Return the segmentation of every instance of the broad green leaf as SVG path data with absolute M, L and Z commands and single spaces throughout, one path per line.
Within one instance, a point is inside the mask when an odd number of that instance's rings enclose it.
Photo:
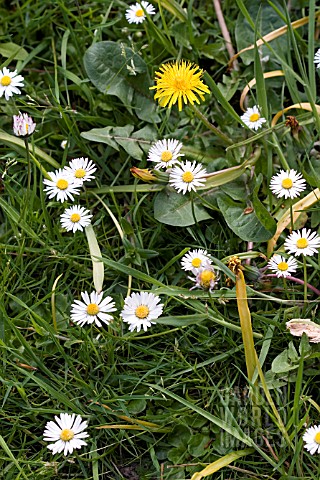
M 111 41 L 96 42 L 86 52 L 84 56 L 84 65 L 89 78 L 99 91 L 108 95 L 113 95 L 121 99 L 127 109 L 132 110 L 140 119 L 151 123 L 161 121 L 156 113 L 156 102 L 153 101 L 149 88 L 151 84 L 147 66 L 142 57 L 129 48 Z
M 154 215 L 155 219 L 164 224 L 183 227 L 192 225 L 203 220 L 207 220 L 211 218 L 207 211 L 204 208 L 193 202 L 193 206 L 189 196 L 176 193 L 175 191 L 170 191 L 166 190 L 157 194 L 154 203 Z
M 193 435 L 188 444 L 188 452 L 194 457 L 200 457 L 206 454 L 207 452 L 208 445 L 210 442 L 210 437 L 207 435 L 202 433 L 198 433 L 194 435 Z
M 28 57 L 28 52 L 22 47 L 12 42 L 7 42 L 9 43 L 1 43 L 0 46 L 0 55 L 1 55 L 6 58 L 10 58 L 14 60 L 24 60 Z

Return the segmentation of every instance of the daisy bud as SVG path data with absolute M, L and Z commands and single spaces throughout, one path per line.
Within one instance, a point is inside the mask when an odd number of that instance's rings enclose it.
M 30 116 L 29 117 L 27 113 L 21 114 L 19 111 L 19 115 L 14 115 L 13 118 L 13 129 L 14 135 L 23 137 L 30 136 L 34 131 L 36 127 L 36 124 Z

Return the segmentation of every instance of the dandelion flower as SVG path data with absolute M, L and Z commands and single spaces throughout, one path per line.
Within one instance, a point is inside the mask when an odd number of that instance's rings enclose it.
M 129 331 L 133 332 L 136 328 L 138 333 L 142 329 L 147 332 L 147 328 L 154 324 L 153 320 L 157 319 L 162 313 L 163 309 L 163 304 L 159 304 L 160 300 L 160 297 L 148 292 L 142 292 L 140 293 L 133 293 L 125 299 L 124 307 L 120 315 L 122 317 L 123 321 L 129 324 Z
M 276 175 L 271 178 L 270 184 L 270 188 L 273 194 L 275 194 L 278 198 L 283 197 L 292 199 L 298 197 L 302 191 L 306 189 L 306 184 L 305 180 L 300 173 L 296 172 L 296 171 L 292 169 L 287 171 L 282 170 Z
M 241 116 L 241 120 L 250 128 L 254 130 L 258 130 L 266 120 L 265 118 L 261 117 L 258 106 L 253 106 L 252 108 L 248 108 L 246 112 Z
M 154 169 L 167 168 L 172 167 L 175 163 L 179 163 L 180 161 L 178 157 L 185 155 L 180 153 L 179 153 L 183 145 L 182 143 L 177 140 L 173 139 L 164 139 L 156 142 L 150 149 L 148 155 L 148 160 L 157 163 Z
M 317 68 L 320 68 L 320 50 L 319 48 L 315 54 L 314 59 L 314 63 L 317 64 Z
M 95 178 L 93 174 L 97 169 L 94 163 L 87 158 L 80 157 L 82 158 L 76 158 L 70 161 L 68 165 L 64 170 L 73 177 L 75 182 L 81 183 Z
M 204 266 L 209 265 L 213 262 L 212 261 L 208 255 L 206 250 L 198 249 L 196 250 L 192 250 L 182 257 L 181 263 L 182 269 L 187 271 L 191 271 L 196 274 L 198 272 L 199 268 L 202 268 Z
M 206 266 L 199 268 L 196 274 L 195 278 L 191 277 L 187 277 L 194 282 L 195 282 L 195 286 L 190 290 L 192 290 L 196 288 L 200 288 L 205 290 L 209 290 L 211 292 L 215 287 L 219 278 L 219 274 L 215 271 L 211 265 L 206 265 Z
M 268 264 L 268 268 L 272 270 L 276 274 L 278 278 L 282 277 L 285 278 L 295 272 L 298 267 L 298 264 L 296 260 L 292 257 L 290 257 L 286 260 L 283 256 L 276 254 L 270 260 Z
M 14 94 L 20 94 L 21 90 L 16 87 L 23 87 L 24 85 L 23 80 L 24 82 L 24 76 L 18 75 L 16 70 L 12 72 L 4 66 L 3 70 L 0 70 L 0 98 L 4 93 L 6 101 L 8 101 L 10 97 Z
M 72 309 L 70 315 L 71 320 L 75 323 L 81 326 L 94 323 L 99 327 L 103 326 L 100 320 L 108 325 L 113 318 L 114 317 L 108 313 L 116 311 L 115 304 L 112 300 L 112 297 L 108 296 L 102 300 L 103 296 L 103 292 L 98 293 L 93 291 L 90 295 L 86 292 L 81 292 L 81 296 L 84 302 L 77 300 L 71 305 Z
M 47 422 L 44 432 L 44 441 L 53 442 L 47 448 L 54 454 L 64 451 L 65 457 L 69 452 L 71 455 L 74 449 L 79 449 L 88 443 L 82 439 L 89 437 L 88 433 L 84 431 L 87 427 L 87 421 L 82 421 L 82 417 L 79 415 L 65 413 L 61 413 L 60 416 L 55 416 L 55 422 L 51 421 Z
M 136 4 L 130 6 L 126 11 L 125 16 L 129 23 L 131 24 L 133 23 L 138 24 L 142 23 L 145 20 L 146 16 L 145 12 L 150 15 L 154 15 L 156 13 L 155 9 L 152 5 L 145 1 L 140 2 L 142 3 L 137 2 Z
M 313 426 L 307 429 L 303 436 L 303 440 L 307 443 L 303 446 L 309 451 L 310 454 L 320 453 L 320 425 L 316 426 Z
M 19 111 L 19 115 L 14 115 L 13 118 L 13 129 L 14 135 L 19 136 L 27 136 L 31 135 L 34 131 L 36 127 L 36 123 L 33 121 L 32 117 L 29 117 L 27 113 L 21 114 Z
M 156 77 L 155 79 L 156 85 L 149 89 L 157 89 L 154 98 L 159 100 L 160 106 L 164 107 L 168 106 L 169 108 L 178 101 L 178 108 L 181 112 L 183 103 L 186 104 L 190 102 L 193 106 L 194 102 L 200 104 L 198 96 L 204 101 L 204 93 L 210 93 L 209 88 L 205 85 L 201 79 L 203 72 L 198 66 L 183 60 L 179 62 L 162 64 L 158 72 L 155 73 Z
M 320 238 L 315 231 L 311 233 L 310 229 L 303 228 L 301 232 L 297 231 L 292 232 L 286 240 L 284 244 L 284 248 L 290 253 L 294 253 L 296 257 L 301 254 L 311 256 L 316 253 L 320 247 Z
M 83 231 L 83 228 L 89 225 L 91 222 L 92 215 L 91 215 L 89 210 L 87 210 L 83 207 L 77 206 L 73 206 L 66 209 L 60 217 L 61 224 L 63 228 L 64 228 L 68 231 L 72 230 L 74 234 L 78 230 Z
M 60 169 L 53 172 L 49 172 L 49 176 L 50 176 L 52 180 L 44 179 L 44 184 L 47 185 L 44 190 L 50 199 L 56 196 L 58 201 L 63 202 L 69 198 L 74 201 L 73 195 L 79 195 L 80 191 L 79 190 L 81 186 L 79 183 L 75 183 L 74 180 L 65 170 Z
M 202 164 L 197 164 L 195 160 L 192 164 L 190 161 L 186 161 L 186 163 L 181 163 L 177 166 L 173 167 L 170 173 L 169 180 L 170 185 L 174 187 L 180 194 L 181 190 L 184 195 L 187 191 L 190 192 L 191 190 L 196 191 L 196 188 L 204 185 L 206 181 L 204 177 L 206 174 L 206 169 L 202 168 Z

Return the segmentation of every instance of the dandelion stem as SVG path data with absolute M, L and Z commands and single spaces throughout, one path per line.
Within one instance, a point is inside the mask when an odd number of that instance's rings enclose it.
M 196 106 L 191 104 L 190 107 L 196 115 L 203 123 L 203 124 L 213 132 L 225 143 L 231 146 L 234 142 L 226 135 L 222 132 L 209 121 L 201 112 Z

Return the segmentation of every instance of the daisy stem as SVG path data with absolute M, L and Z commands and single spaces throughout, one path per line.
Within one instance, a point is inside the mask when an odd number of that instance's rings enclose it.
M 290 218 L 291 232 L 290 232 L 291 234 L 294 229 L 294 223 L 293 212 L 292 199 L 290 202 Z
M 27 166 L 27 190 L 26 201 L 24 205 L 24 207 L 23 214 L 25 211 L 26 207 L 29 203 L 30 190 L 31 186 L 31 174 L 30 155 L 28 139 L 26 138 L 24 138 L 25 148 L 26 152 Z
M 304 302 L 306 307 L 307 301 L 307 292 L 308 288 L 307 277 L 307 266 L 306 257 L 307 256 L 303 255 L 303 262 L 304 280 Z
M 191 104 L 190 107 L 196 115 L 203 123 L 203 124 L 213 132 L 225 143 L 231 146 L 234 142 L 226 135 L 222 132 L 209 121 L 201 112 L 196 106 Z

